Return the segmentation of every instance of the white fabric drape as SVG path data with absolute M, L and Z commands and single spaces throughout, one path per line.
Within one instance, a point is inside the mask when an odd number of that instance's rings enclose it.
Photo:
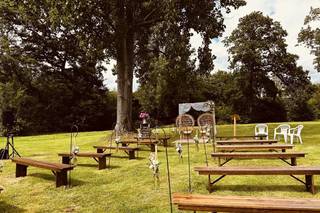
M 210 104 L 207 102 L 198 102 L 194 103 L 185 103 L 179 104 L 179 115 L 186 113 L 192 108 L 197 111 L 201 111 L 206 112 L 210 111 Z

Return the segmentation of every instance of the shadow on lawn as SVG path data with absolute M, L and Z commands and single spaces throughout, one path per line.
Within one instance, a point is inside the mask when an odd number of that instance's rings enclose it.
M 214 186 L 212 192 L 219 191 L 228 191 L 247 192 L 260 192 L 264 191 L 269 192 L 306 192 L 306 189 L 304 185 L 298 186 L 300 185 L 257 185 L 253 186 L 247 185 L 222 185 L 220 186 Z
M 55 177 L 52 173 L 52 175 L 43 173 L 33 173 L 28 175 L 29 176 L 35 177 L 39 178 L 52 181 L 55 182 Z M 83 185 L 87 182 L 81 180 L 75 179 L 75 175 L 71 174 L 71 181 L 73 186 L 76 186 Z
M 26 210 L 13 205 L 7 204 L 6 202 L 2 201 L 0 201 L 0 212 L 5 213 L 15 213 L 26 212 Z

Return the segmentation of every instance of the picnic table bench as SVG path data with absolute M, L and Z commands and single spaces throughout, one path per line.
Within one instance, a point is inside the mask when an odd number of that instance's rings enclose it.
M 218 140 L 217 139 L 216 144 L 221 145 L 243 145 L 264 144 L 273 144 L 278 142 L 278 140 L 260 140 L 252 139 L 248 139 L 242 140 L 244 139 L 238 140 L 239 139 L 234 140 L 233 139 L 229 140 Z
M 94 145 L 96 146 L 92 146 L 96 149 L 97 149 L 97 153 L 103 153 L 107 150 L 115 149 L 118 150 L 123 150 L 127 155 L 128 153 L 129 159 L 133 159 L 137 158 L 135 156 L 135 152 L 139 150 L 139 148 L 137 147 L 120 146 L 117 147 L 117 146 L 98 145 Z
M 73 169 L 74 165 L 65 164 L 57 163 L 53 163 L 42 161 L 30 159 L 29 158 L 15 157 L 16 158 L 12 158 L 12 162 L 16 163 L 16 177 L 23 177 L 27 175 L 27 167 L 30 166 L 46 169 L 51 170 L 54 174 L 56 178 L 56 187 L 59 187 L 63 185 L 68 185 L 68 181 L 67 174 L 68 171 Z
M 216 212 L 214 213 L 221 212 L 262 213 L 260 212 L 267 213 L 320 213 L 320 199 L 296 198 L 270 198 L 243 196 L 230 196 L 208 195 L 191 194 L 173 193 L 173 203 L 177 205 L 179 210 L 197 211 Z
M 199 173 L 199 175 L 208 175 L 208 187 L 209 191 L 212 191 L 212 186 L 223 178 L 228 175 L 288 175 L 301 182 L 306 185 L 306 190 L 314 194 L 315 193 L 315 189 L 313 175 L 320 174 L 320 167 L 308 166 L 310 167 L 300 166 L 295 166 L 293 167 L 196 167 L 193 169 Z M 211 175 L 221 175 L 220 177 L 211 182 Z M 305 182 L 302 180 L 293 175 L 305 175 Z
M 99 170 L 106 169 L 106 157 L 110 157 L 111 155 L 111 153 L 103 153 L 85 152 L 81 153 L 81 152 L 76 154 L 76 157 L 86 157 L 93 158 L 98 164 L 98 168 Z M 70 153 L 57 153 L 59 154 L 57 155 L 62 157 L 62 163 L 65 164 L 70 164 L 71 159 L 73 155 Z
M 297 157 L 305 157 L 305 153 L 301 152 L 278 152 L 280 153 L 272 152 L 230 152 L 232 153 L 226 152 L 218 152 L 214 153 L 210 153 L 213 158 L 218 158 L 219 162 L 219 166 L 222 166 L 228 162 L 233 159 L 280 159 L 284 161 L 292 166 L 296 166 L 297 164 Z M 226 159 L 222 164 L 221 162 L 221 158 L 225 158 Z M 291 163 L 287 162 L 286 159 L 291 159 Z
M 246 150 L 244 151 L 251 150 L 282 150 L 283 153 L 284 151 L 285 153 L 286 149 L 291 149 L 295 146 L 294 145 L 282 144 L 270 144 L 264 145 L 266 144 L 261 145 L 255 144 L 257 145 L 216 145 L 216 149 L 222 151 L 235 151 Z

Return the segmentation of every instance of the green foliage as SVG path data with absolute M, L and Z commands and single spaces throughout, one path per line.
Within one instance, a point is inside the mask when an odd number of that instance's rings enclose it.
M 289 119 L 298 119 L 292 115 L 302 114 L 305 107 L 301 107 L 301 104 L 305 105 L 307 100 L 307 91 L 311 84 L 308 76 L 308 72 L 303 70 L 302 67 L 298 67 L 296 63 L 298 56 L 288 53 L 286 49 L 285 37 L 287 33 L 281 26 L 279 22 L 273 20 L 269 17 L 263 16 L 262 12 L 254 12 L 241 18 L 238 26 L 225 41 L 230 57 L 231 67 L 235 72 L 237 87 L 242 94 L 237 96 L 237 100 L 235 100 L 235 110 L 240 114 L 251 122 L 272 121 L 281 121 L 286 119 L 285 111 L 284 107 L 288 107 L 289 114 L 288 115 Z M 281 96 L 285 94 L 290 100 L 286 103 L 281 102 Z M 293 106 L 291 100 L 295 100 L 298 107 Z M 298 98 L 296 93 L 300 93 Z
M 298 39 L 299 43 L 302 43 L 310 49 L 311 54 L 315 55 L 314 63 L 315 69 L 319 71 L 320 73 L 320 28 L 318 27 L 320 22 L 320 8 L 311 8 L 310 11 L 309 15 L 306 16 L 304 22 L 305 28 L 302 28 L 299 34 Z
M 108 118 L 114 118 L 115 108 L 115 102 L 103 85 L 102 71 L 104 71 L 102 63 L 105 59 L 106 54 L 103 50 L 105 43 L 99 37 L 104 34 L 99 32 L 100 25 L 88 18 L 91 13 L 96 14 L 94 10 L 94 4 L 84 1 L 80 1 L 76 4 L 71 4 L 67 1 L 31 1 L 27 3 L 7 0 L 0 5 L 0 38 L 1 42 L 0 67 L 0 82 L 5 85 L 8 81 L 15 87 L 10 87 L 12 94 L 16 94 L 23 90 L 23 94 L 19 96 L 19 101 L 12 105 L 9 100 L 15 97 L 7 93 L 2 93 L 2 98 L 8 100 L 1 103 L 1 109 L 13 108 L 17 118 L 16 124 L 19 128 L 19 132 L 25 134 L 40 132 L 68 131 L 72 123 L 78 123 L 83 130 L 101 129 L 112 126 L 113 121 Z
M 313 92 L 311 97 L 308 101 L 308 105 L 312 108 L 312 110 L 314 113 L 315 118 L 318 119 L 320 118 L 320 86 L 319 84 L 315 84 L 314 86 L 313 84 Z

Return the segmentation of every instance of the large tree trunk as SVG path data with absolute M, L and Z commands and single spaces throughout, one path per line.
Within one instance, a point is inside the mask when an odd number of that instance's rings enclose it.
M 131 131 L 133 126 L 132 123 L 132 88 L 134 60 L 133 58 L 134 56 L 134 35 L 129 29 L 129 25 L 126 16 L 129 16 L 128 11 L 125 11 L 123 1 L 119 1 L 118 13 L 117 34 L 117 96 L 117 120 L 116 129 L 117 135 L 121 134 L 124 131 Z

